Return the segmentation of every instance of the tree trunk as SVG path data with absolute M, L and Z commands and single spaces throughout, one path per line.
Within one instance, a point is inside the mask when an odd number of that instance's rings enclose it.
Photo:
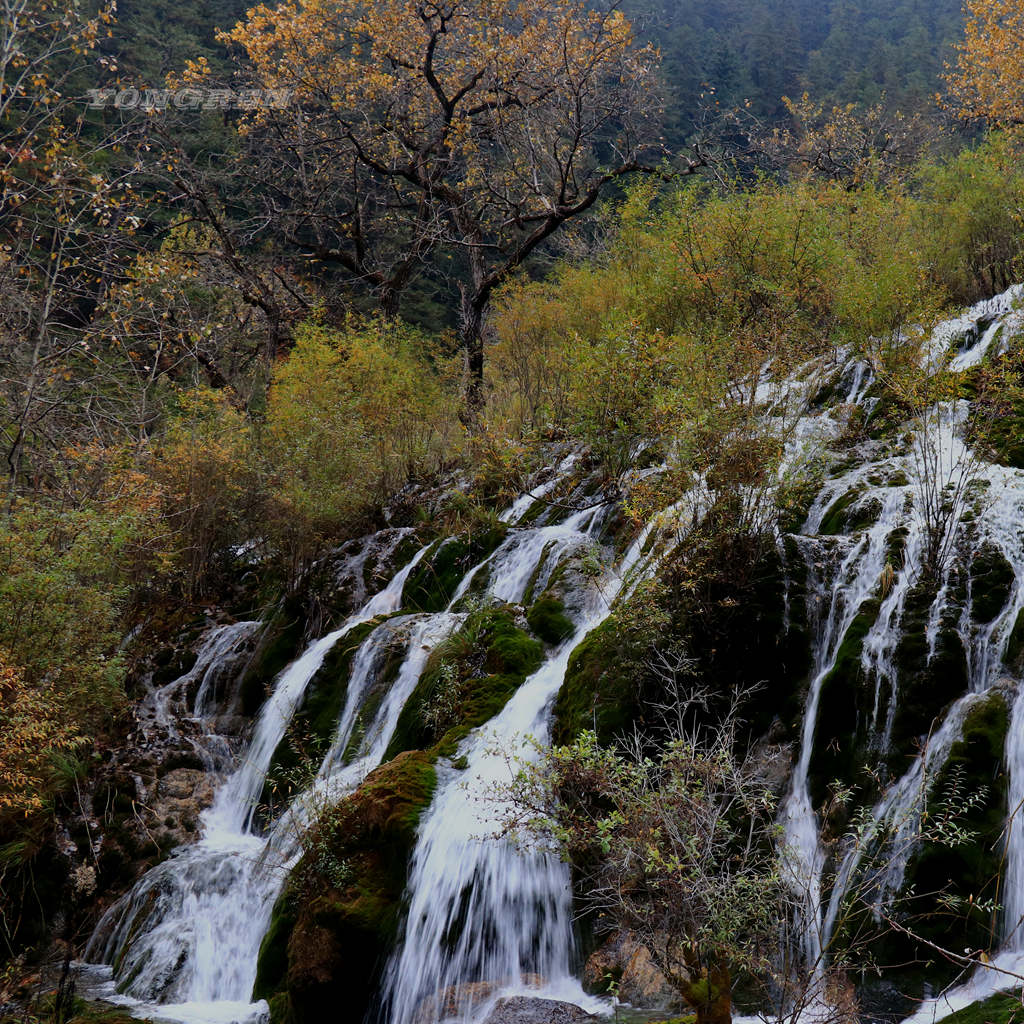
M 484 373 L 483 324 L 486 299 L 476 294 L 464 295 L 459 333 L 460 342 L 464 353 L 466 372 L 466 378 L 463 410 L 460 416 L 464 425 L 471 429 L 478 425 L 484 404 Z
M 731 976 L 727 967 L 714 964 L 705 970 L 702 978 L 690 986 L 683 996 L 696 1013 L 696 1024 L 731 1024 Z

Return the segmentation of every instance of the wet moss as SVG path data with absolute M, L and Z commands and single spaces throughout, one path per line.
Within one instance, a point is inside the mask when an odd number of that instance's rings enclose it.
M 878 598 L 868 598 L 861 605 L 842 639 L 832 668 L 821 684 L 816 732 L 809 773 L 812 800 L 819 805 L 827 799 L 831 783 L 836 779 L 861 782 L 863 775 L 862 768 L 867 762 L 871 738 L 866 732 L 874 700 L 873 688 L 867 685 L 861 661 L 865 638 L 878 617 L 881 603 Z
M 432 796 L 437 781 L 431 758 L 420 751 L 405 753 L 371 773 L 357 791 L 326 812 L 304 841 L 305 851 L 274 911 L 270 930 L 261 948 L 254 996 L 270 1000 L 277 1021 L 332 1019 L 344 1005 L 347 1019 L 363 1020 L 379 988 L 382 971 L 397 934 L 408 867 L 419 819 Z
M 979 623 L 988 623 L 994 620 L 1006 606 L 1015 578 L 1013 567 L 998 548 L 989 542 L 979 547 L 972 560 L 970 567 L 972 604 L 971 609 L 972 618 Z
M 950 703 L 965 692 L 968 686 L 968 667 L 966 654 L 958 632 L 958 623 L 965 592 L 958 584 L 951 587 L 938 622 L 934 650 L 929 657 L 928 622 L 936 595 L 934 581 L 922 580 L 910 589 L 905 601 L 900 637 L 893 655 L 899 681 L 899 697 L 894 717 L 891 741 L 890 774 L 901 773 L 917 753 L 920 741 L 931 729 L 936 716 Z
M 819 531 L 819 535 L 828 536 L 849 532 L 853 529 L 852 521 L 856 518 L 853 513 L 853 507 L 866 490 L 862 485 L 848 491 L 833 502 L 825 513 Z
M 639 676 L 643 670 L 637 662 L 644 652 L 633 649 L 620 635 L 617 618 L 613 615 L 590 633 L 572 652 L 565 677 L 554 707 L 553 741 L 560 745 L 571 743 L 583 730 L 594 730 L 600 743 L 609 743 L 626 729 L 640 714 Z
M 998 993 L 982 1001 L 977 1002 L 944 1018 L 945 1024 L 1020 1024 L 1024 1019 L 1023 993 Z
M 575 628 L 573 623 L 565 613 L 565 607 L 562 601 L 554 597 L 543 595 L 534 603 L 527 615 L 527 621 L 533 633 L 549 644 L 556 644 L 565 640 L 573 634 Z
M 277 900 L 272 911 L 270 925 L 260 945 L 256 978 L 252 995 L 253 1000 L 265 999 L 272 1000 L 276 993 L 284 993 L 288 962 L 288 940 L 296 922 L 296 910 L 294 896 L 286 890 Z M 272 1013 L 272 1020 L 277 1021 Z
M 403 595 L 403 603 L 408 609 L 427 612 L 440 611 L 447 607 L 466 572 L 491 554 L 505 539 L 507 528 L 503 523 L 475 533 L 446 538 L 438 542 L 428 551 L 407 580 Z
M 461 738 L 500 711 L 529 674 L 537 670 L 543 661 L 543 645 L 516 625 L 513 609 L 496 605 L 471 614 L 462 627 L 432 653 L 425 670 L 399 717 L 394 736 L 385 757 L 390 758 L 405 750 L 424 749 L 450 756 Z
M 288 605 L 275 615 L 264 631 L 253 655 L 243 674 L 240 684 L 240 711 L 244 716 L 253 717 L 259 710 L 266 698 L 276 677 L 299 653 L 303 643 L 305 631 L 305 620 L 296 608 Z
M 74 996 L 70 1007 L 63 1012 L 67 1015 L 60 1018 L 68 1024 L 152 1024 L 152 1019 L 135 1017 L 124 1008 L 101 1002 L 92 1002 Z M 29 1020 L 50 1019 L 54 1012 L 55 996 L 48 995 L 29 1013 L 10 1014 L 11 1016 L 0 1015 L 0 1021 L 4 1024 L 12 1024 Z
M 1018 614 L 1008 639 L 1004 658 L 1007 666 L 1018 673 L 1024 670 L 1024 609 Z
M 1003 765 L 1003 753 L 1010 715 L 1004 696 L 994 692 L 974 705 L 964 720 L 961 738 L 951 746 L 949 757 L 936 778 L 928 802 L 928 818 L 938 819 L 951 808 L 956 824 L 968 832 L 968 841 L 957 844 L 935 840 L 922 845 L 907 867 L 906 891 L 923 895 L 911 897 L 911 905 L 925 901 L 929 904 L 916 929 L 924 937 L 941 943 L 955 932 L 959 946 L 994 953 L 1001 935 L 996 913 L 985 909 L 982 902 L 998 895 L 1007 780 Z M 934 912 L 935 894 L 940 892 L 964 902 L 943 914 Z

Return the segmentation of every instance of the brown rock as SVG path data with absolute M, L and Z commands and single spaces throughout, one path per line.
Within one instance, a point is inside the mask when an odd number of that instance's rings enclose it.
M 646 947 L 629 930 L 619 930 L 611 935 L 588 959 L 584 968 L 583 981 L 588 990 L 601 993 L 608 992 L 610 976 L 618 979 L 617 994 L 620 1000 L 634 1006 L 674 1011 L 684 1008 L 680 996 L 654 964 Z

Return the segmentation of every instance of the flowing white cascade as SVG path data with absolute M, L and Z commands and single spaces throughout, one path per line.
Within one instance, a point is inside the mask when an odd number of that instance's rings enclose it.
M 277 678 L 274 691 L 263 706 L 246 756 L 202 816 L 202 837 L 147 873 L 134 888 L 103 916 L 86 951 L 86 959 L 112 964 L 122 1000 L 169 1019 L 202 1024 L 219 1024 L 224 1021 L 261 1021 L 266 1015 L 265 1004 L 250 1005 L 259 948 L 274 900 L 286 875 L 288 862 L 267 856 L 268 839 L 253 833 L 249 827 L 274 752 L 309 683 L 336 642 L 359 625 L 398 609 L 406 579 L 424 553 L 424 548 L 382 590 L 336 630 L 315 642 Z M 366 679 L 353 674 L 352 691 L 340 728 L 350 730 L 356 714 L 350 708 L 365 690 Z M 364 677 L 372 669 L 372 658 L 355 658 Z M 345 747 L 348 735 L 336 737 L 334 746 Z
M 563 998 L 597 1010 L 601 1004 L 585 994 L 572 973 L 574 952 L 568 867 L 549 854 L 521 852 L 510 842 L 489 838 L 499 829 L 503 814 L 493 788 L 510 779 L 509 757 L 528 760 L 536 756 L 536 746 L 549 740 L 551 707 L 564 678 L 572 649 L 610 614 L 611 603 L 641 557 L 650 531 L 646 529 L 626 554 L 616 576 L 588 594 L 578 614 L 575 631 L 520 688 L 496 718 L 464 739 L 457 753 L 467 761 L 464 771 L 439 772 L 438 790 L 420 825 L 408 882 L 409 907 L 403 938 L 389 965 L 385 982 L 385 1008 L 390 1024 L 411 1024 L 418 1019 L 476 1021 L 498 995 L 528 991 Z M 519 600 L 536 563 L 560 531 L 566 545 L 579 541 L 580 513 L 531 543 L 509 547 L 494 563 L 494 594 L 504 600 Z
M 449 613 L 403 616 L 384 622 L 363 644 L 353 661 L 346 700 L 333 740 L 311 785 L 297 796 L 275 824 L 267 840 L 265 858 L 288 873 L 301 851 L 301 836 L 323 808 L 356 788 L 372 770 L 380 765 L 392 738 L 401 712 L 420 678 L 433 648 L 452 633 L 464 617 Z M 358 714 L 375 676 L 375 664 L 391 646 L 390 638 L 402 639 L 406 648 L 406 654 L 382 702 L 365 730 L 350 760 L 344 756 L 350 748 Z M 277 889 L 264 908 L 262 935 L 269 920 L 269 915 Z
M 187 740 L 199 756 L 208 771 L 215 771 L 222 767 L 230 757 L 230 750 L 225 739 L 217 734 L 211 726 L 212 720 L 221 710 L 225 699 L 230 700 L 235 694 L 218 694 L 219 685 L 238 667 L 237 663 L 244 655 L 248 644 L 263 624 L 258 621 L 242 621 L 214 627 L 206 633 L 192 668 L 180 677 L 156 688 L 151 687 L 138 706 L 135 717 L 145 742 L 165 738 L 175 742 Z M 191 730 L 183 737 L 181 726 L 184 721 L 197 728 L 198 736 Z M 190 690 L 196 690 L 190 701 Z
M 821 966 L 821 877 L 824 860 L 808 783 L 822 685 L 835 665 L 843 639 L 861 606 L 876 587 L 886 562 L 887 541 L 902 520 L 903 492 L 893 487 L 883 498 L 883 507 L 877 522 L 855 541 L 842 559 L 832 581 L 819 581 L 814 599 L 827 604 L 828 612 L 821 618 L 815 643 L 812 674 L 803 721 L 799 756 L 781 815 L 787 853 L 789 879 L 801 906 L 799 926 L 806 965 L 816 969 Z M 812 535 L 818 531 L 827 506 L 820 501 L 811 511 L 805 532 Z M 809 584 L 817 575 L 812 549 L 808 549 Z
M 862 643 L 861 659 L 865 677 L 874 677 L 876 688 L 871 724 L 879 753 L 888 752 L 899 702 L 898 675 L 894 660 L 907 595 L 920 578 L 924 538 L 920 513 L 906 514 L 918 498 L 921 468 L 926 459 L 941 488 L 966 466 L 972 478 L 989 482 L 986 498 L 975 504 L 970 530 L 955 516 L 946 541 L 967 543 L 974 550 L 986 541 L 996 546 L 1014 568 L 1016 578 L 1006 609 L 991 622 L 978 625 L 971 617 L 970 600 L 961 617 L 960 632 L 968 662 L 970 694 L 982 693 L 1000 678 L 1002 653 L 1021 607 L 1024 553 L 1018 528 L 1024 514 L 1024 473 L 983 462 L 968 450 L 962 432 L 967 403 L 936 406 L 916 432 L 908 450 L 885 454 L 879 462 L 869 458 L 822 488 L 802 533 L 812 536 L 820 531 L 824 514 L 839 497 L 861 490 L 852 508 L 863 509 L 866 501 L 883 501 L 882 511 L 874 526 L 861 536 L 837 573 L 815 649 L 814 669 L 805 710 L 799 756 L 781 818 L 789 848 L 791 874 L 802 901 L 802 952 L 808 964 L 819 964 L 856 868 L 883 826 L 894 831 L 887 869 L 874 880 L 880 900 L 891 897 L 902 884 L 912 834 L 931 774 L 942 766 L 973 698 L 969 695 L 955 703 L 903 777 L 893 781 L 874 809 L 874 822 L 856 849 L 845 851 L 824 915 L 821 906 L 824 857 L 806 783 L 817 721 L 820 690 L 861 600 L 870 595 L 880 598 L 880 611 Z M 1003 346 L 1011 331 L 1024 326 L 1024 317 L 1013 308 L 1024 290 L 1016 287 L 936 329 L 925 348 L 928 364 L 937 366 L 952 348 L 952 369 L 967 369 L 992 353 L 1002 325 Z M 1024 835 L 1016 843 L 1010 834 L 1008 882 L 1019 895 L 1020 913 L 1024 912 Z M 929 613 L 927 631 L 929 656 L 934 655 L 941 619 L 950 591 L 948 568 Z M 1012 787 L 1019 786 L 1018 801 L 1024 798 L 1024 781 L 1014 781 L 1024 767 L 1024 748 L 1012 728 L 1007 751 Z M 840 375 L 849 385 L 849 403 L 867 404 L 864 368 L 851 362 Z M 885 584 L 878 586 L 887 539 L 898 527 L 904 531 L 899 564 L 888 566 Z M 887 706 L 883 709 L 884 685 L 889 687 Z
M 959 731 L 966 714 L 979 698 L 970 693 L 956 702 L 906 773 L 888 788 L 872 809 L 870 823 L 854 846 L 845 853 L 833 886 L 823 925 L 824 946 L 832 938 L 841 913 L 843 900 L 848 896 L 851 882 L 865 855 L 876 843 L 884 830 L 889 830 L 883 849 L 876 858 L 881 867 L 872 871 L 862 895 L 883 905 L 901 888 L 929 793 L 929 782 L 946 760 L 953 744 L 959 737 Z

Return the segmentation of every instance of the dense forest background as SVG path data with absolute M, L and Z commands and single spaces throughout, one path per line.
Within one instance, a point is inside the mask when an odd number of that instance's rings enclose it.
M 643 39 L 652 41 L 662 50 L 664 79 L 667 92 L 666 141 L 671 149 L 686 141 L 701 110 L 709 104 L 724 108 L 747 107 L 755 116 L 769 120 L 786 117 L 782 96 L 797 97 L 806 90 L 820 102 L 874 104 L 883 99 L 907 111 L 932 107 L 944 64 L 953 58 L 953 46 L 963 27 L 959 0 L 789 0 L 626 0 L 623 7 Z M 215 40 L 216 29 L 227 29 L 244 16 L 248 0 L 187 0 L 183 2 L 128 0 L 119 5 L 118 22 L 106 48 L 120 59 L 122 70 L 147 85 L 160 84 L 168 73 L 201 56 L 223 63 L 226 50 Z

